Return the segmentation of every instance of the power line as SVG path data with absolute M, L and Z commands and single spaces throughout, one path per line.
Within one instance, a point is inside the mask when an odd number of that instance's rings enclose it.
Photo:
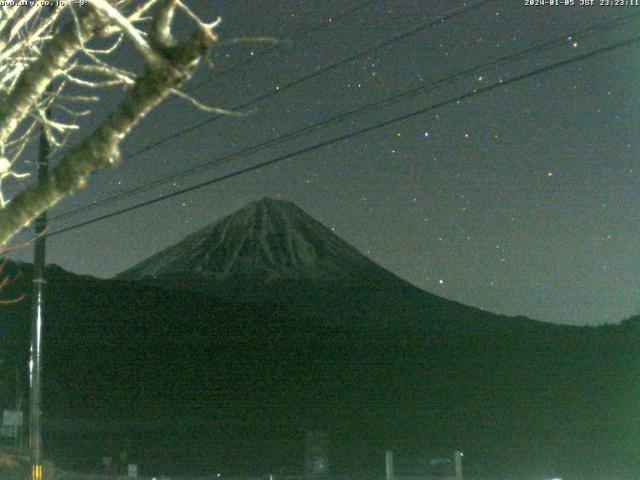
M 488 3 L 494 0 L 480 0 L 472 4 L 448 12 L 438 17 L 366 49 L 344 59 L 340 60 L 290 82 L 275 90 L 270 91 L 256 97 L 243 104 L 233 107 L 234 110 L 240 110 L 276 94 L 298 85 L 364 56 L 432 27 L 443 23 L 449 20 Z M 156 148 L 165 143 L 218 120 L 225 116 L 216 114 L 209 118 L 164 137 L 151 144 L 139 149 L 126 157 L 130 159 Z M 61 219 L 94 207 L 89 205 L 75 210 L 61 214 L 51 220 Z
M 279 48 L 281 44 L 276 43 L 239 63 L 227 69 L 212 74 L 192 87 L 193 90 L 197 90 L 207 83 L 212 80 L 217 80 L 229 74 L 230 74 L 256 60 Z M 333 24 L 333 20 L 338 21 L 354 13 L 372 3 L 375 3 L 379 0 L 364 0 L 359 4 L 337 15 L 330 17 L 329 21 Z M 156 147 L 169 140 L 175 138 L 172 133 L 171 138 L 161 139 L 134 152 L 126 158 L 131 159 Z M 319 23 L 294 34 L 294 37 L 302 37 L 320 30 L 328 25 L 327 23 Z M 50 220 L 65 218 L 74 213 L 75 212 L 66 212 L 57 216 L 51 217 Z M 237 110 L 246 107 L 247 105 L 233 107 Z M 217 115 L 208 120 L 212 121 L 216 119 Z M 186 129 L 182 134 L 192 130 Z M 287 87 L 282 87 L 279 91 L 283 90 Z M 274 94 L 279 92 L 270 92 Z M 167 100 L 169 103 L 172 99 Z
M 436 18 L 381 42 L 343 59 L 332 63 L 296 79 L 275 89 L 262 94 L 244 103 L 231 108 L 231 110 L 241 110 L 272 96 L 276 95 L 319 76 L 395 43 L 399 42 L 411 36 L 443 23 L 460 15 L 489 3 L 494 0 L 479 0 L 474 3 L 448 12 Z M 127 160 L 133 158 L 149 151 L 167 142 L 226 116 L 217 114 L 209 118 L 164 137 L 155 142 L 140 149 L 127 156 Z
M 54 231 L 46 236 L 52 236 L 67 232 L 147 206 L 236 177 L 255 171 L 354 137 L 390 126 L 439 108 L 521 81 L 550 71 L 555 69 L 585 60 L 589 58 L 608 53 L 621 48 L 633 45 L 640 42 L 640 35 L 621 42 L 539 68 L 527 73 L 477 89 L 447 100 L 442 101 L 424 108 L 410 112 L 394 118 L 321 142 L 252 166 L 199 183 L 172 193 L 163 195 L 80 223 Z
M 191 86 L 191 90 L 198 90 L 210 81 L 217 80 L 238 70 L 278 49 L 282 45 L 279 41 L 238 63 L 222 71 L 209 74 L 206 78 L 198 82 Z M 368 5 L 377 2 L 377 0 L 364 0 L 359 4 L 337 15 L 329 17 L 329 23 L 322 22 L 305 29 L 302 29 L 298 32 L 294 33 L 293 38 L 297 37 L 301 38 L 310 34 L 316 32 L 329 25 L 333 25 L 333 20 L 338 21 L 354 13 Z M 147 146 L 126 157 L 129 159 L 139 155 L 147 151 Z M 165 105 L 176 100 L 177 97 L 173 97 L 166 100 Z M 236 110 L 243 107 L 235 107 Z
M 193 174 L 197 172 L 227 163 L 234 159 L 248 155 L 294 139 L 306 133 L 320 129 L 331 124 L 336 124 L 345 120 L 370 111 L 382 105 L 390 105 L 419 95 L 428 93 L 456 80 L 479 72 L 488 68 L 497 66 L 502 63 L 521 59 L 532 53 L 548 50 L 555 46 L 566 43 L 568 37 L 574 40 L 616 28 L 622 23 L 637 19 L 640 13 L 621 17 L 568 34 L 564 34 L 553 39 L 530 47 L 515 53 L 506 55 L 493 60 L 458 72 L 443 78 L 429 82 L 425 85 L 405 90 L 394 95 L 315 123 L 275 138 L 270 139 L 217 158 L 200 165 L 182 170 L 172 174 L 107 197 L 99 201 L 79 207 L 55 216 L 50 220 L 61 220 L 132 196 L 168 182 Z
M 265 56 L 280 47 L 282 43 L 276 43 L 264 49 L 233 66 L 218 73 L 212 73 L 192 87 L 193 90 L 197 90 L 212 80 L 216 80 L 222 77 L 232 73 L 254 61 Z M 379 0 L 364 0 L 359 4 L 335 16 L 329 18 L 329 24 L 322 22 L 300 31 L 294 34 L 293 37 L 303 37 L 318 31 L 330 24 L 333 25 L 333 20 L 338 21 L 354 13 L 372 3 L 375 3 Z

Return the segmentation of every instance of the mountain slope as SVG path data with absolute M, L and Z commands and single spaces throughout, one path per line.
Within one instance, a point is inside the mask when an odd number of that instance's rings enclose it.
M 508 318 L 442 301 L 429 307 L 414 304 L 411 297 L 365 310 L 363 299 L 340 305 L 314 304 L 315 309 L 292 303 L 229 303 L 196 292 L 165 289 L 142 282 L 121 282 L 79 277 L 57 269 L 50 271 L 46 288 L 44 399 L 47 449 L 60 464 L 97 469 L 100 457 L 110 454 L 109 443 L 130 442 L 130 455 L 147 473 L 182 473 L 300 471 L 305 429 L 324 428 L 331 436 L 331 471 L 383 473 L 382 459 L 387 448 L 401 452 L 446 452 L 462 447 L 469 470 L 480 469 L 495 478 L 592 478 L 597 470 L 640 472 L 633 438 L 640 432 L 634 376 L 640 336 L 634 326 L 598 328 L 572 328 Z M 14 365 L 26 366 L 29 303 L 23 302 L 0 309 L 3 369 L 11 373 Z M 5 292 L 8 298 L 31 290 L 27 267 L 21 279 Z M 13 401 L 12 389 L 2 390 L 4 405 Z M 387 322 L 370 320 L 375 314 Z
M 288 279 L 316 279 L 333 280 L 361 275 L 368 271 L 381 269 L 321 224 L 292 203 L 266 198 L 249 204 L 237 212 L 190 235 L 180 242 L 152 256 L 146 260 L 118 275 L 118 279 L 129 280 L 148 278 L 159 278 L 171 275 L 197 275 L 211 279 L 228 281 L 239 279 L 265 280 Z
M 523 318 L 506 319 L 426 292 L 401 279 L 369 259 L 291 202 L 262 198 L 192 234 L 116 276 L 118 281 L 142 281 L 165 288 L 184 289 L 204 293 L 225 302 L 273 303 L 295 305 L 301 316 L 325 324 L 364 328 L 380 328 L 393 326 L 421 330 L 435 327 L 454 331 L 485 332 L 498 328 L 504 331 L 541 328 L 542 323 Z M 329 317 L 317 313 L 321 311 L 334 313 Z M 558 329 L 558 326 L 544 324 L 544 328 Z

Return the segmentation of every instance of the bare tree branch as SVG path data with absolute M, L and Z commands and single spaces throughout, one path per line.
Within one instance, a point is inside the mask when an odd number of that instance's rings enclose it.
M 119 26 L 124 35 L 128 37 L 136 49 L 145 60 L 148 65 L 157 67 L 162 60 L 146 41 L 139 30 L 134 26 L 132 22 L 123 15 L 119 10 L 114 7 L 106 0 L 89 0 L 92 4 L 113 22 Z
M 201 102 L 192 96 L 188 94 L 177 89 L 173 89 L 171 93 L 180 98 L 184 99 L 197 109 L 209 113 L 213 113 L 222 115 L 237 116 L 242 116 L 245 114 L 241 112 L 237 112 L 217 107 L 213 107 L 205 104 Z
M 84 186 L 93 171 L 118 163 L 120 143 L 143 117 L 171 94 L 178 92 L 181 85 L 190 78 L 202 58 L 206 56 L 217 39 L 213 30 L 219 21 L 208 23 L 200 21 L 187 7 L 177 0 L 150 1 L 156 4 L 148 43 L 129 18 L 117 8 L 118 4 L 101 0 L 89 0 L 100 11 L 85 10 L 77 15 L 79 26 L 68 26 L 54 35 L 43 50 L 41 56 L 27 67 L 9 96 L 10 102 L 0 113 L 0 146 L 6 142 L 24 118 L 41 110 L 34 110 L 39 103 L 45 101 L 43 95 L 53 79 L 58 77 L 78 82 L 93 90 L 110 82 L 131 84 L 126 96 L 98 127 L 66 152 L 57 166 L 41 181 L 27 186 L 0 209 L 0 245 L 4 244 L 17 232 L 44 211 L 65 196 Z M 132 74 L 90 57 L 95 66 L 67 65 L 75 54 L 83 51 L 87 53 L 85 42 L 99 28 L 104 28 L 110 21 L 109 29 L 115 25 L 131 41 L 146 61 L 146 71 L 134 80 Z M 171 34 L 171 24 L 176 8 L 184 11 L 195 23 L 197 28 L 190 40 L 178 44 Z M 54 132 L 69 134 L 78 124 L 59 121 L 55 122 L 41 115 L 35 116 L 55 143 Z M 110 81 L 86 81 L 72 74 L 74 70 L 116 77 Z M 95 101 L 95 96 L 72 95 L 66 97 L 59 88 L 52 97 L 57 100 Z M 184 96 L 201 108 L 208 108 L 190 97 Z M 138 8 L 138 17 L 148 9 Z M 11 176 L 19 175 L 7 168 Z
M 16 85 L 0 109 L 0 144 L 4 144 L 21 122 L 29 113 L 55 77 L 62 71 L 67 63 L 81 47 L 82 42 L 87 40 L 101 24 L 100 18 L 90 9 L 85 9 L 79 17 L 80 29 L 71 23 L 58 32 L 46 46 L 39 59 L 27 67 L 20 77 Z

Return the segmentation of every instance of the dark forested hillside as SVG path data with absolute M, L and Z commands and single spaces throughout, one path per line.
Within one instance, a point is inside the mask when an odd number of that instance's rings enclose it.
M 531 475 L 612 472 L 637 472 L 638 404 L 638 321 L 630 320 L 619 326 L 583 328 L 546 324 L 523 318 L 502 317 L 441 299 L 408 286 L 346 283 L 313 287 L 305 297 L 303 287 L 279 301 L 276 295 L 244 302 L 138 283 L 82 278 L 52 267 L 49 273 L 45 327 L 45 417 L 48 451 L 61 462 L 83 468 L 97 467 L 101 456 L 124 445 L 142 468 L 155 472 L 171 468 L 203 473 L 220 469 L 231 472 L 295 471 L 301 468 L 304 431 L 321 428 L 330 434 L 332 470 L 382 472 L 384 449 L 425 454 L 462 449 L 470 472 Z M 28 347 L 28 300 L 0 308 L 4 375 L 18 365 L 25 375 Z M 29 287 L 29 266 L 22 266 L 23 276 L 3 294 L 8 298 Z M 3 382 L 3 403 L 9 406 L 15 395 L 12 381 Z

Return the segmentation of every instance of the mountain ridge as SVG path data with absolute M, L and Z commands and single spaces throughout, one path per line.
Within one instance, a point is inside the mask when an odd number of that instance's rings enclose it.
M 381 267 L 336 235 L 328 228 L 298 207 L 293 203 L 266 197 L 260 200 L 251 202 L 235 212 L 206 226 L 113 277 L 122 280 L 152 279 L 174 275 L 193 275 L 214 280 L 254 280 L 269 281 L 281 279 L 299 279 L 330 280 L 368 275 L 383 276 L 394 275 Z
M 333 303 L 350 306 L 355 304 L 375 318 L 378 311 L 396 311 L 400 317 L 401 309 L 419 311 L 456 310 L 459 323 L 466 318 L 504 318 L 504 322 L 533 327 L 540 325 L 556 325 L 522 316 L 503 316 L 433 294 L 421 289 L 374 262 L 292 202 L 265 197 L 248 203 L 232 213 L 202 228 L 115 276 L 114 281 L 141 281 L 171 289 L 197 291 L 227 302 L 272 302 L 305 305 L 311 315 L 315 305 Z M 425 326 L 412 325 L 419 329 Z

